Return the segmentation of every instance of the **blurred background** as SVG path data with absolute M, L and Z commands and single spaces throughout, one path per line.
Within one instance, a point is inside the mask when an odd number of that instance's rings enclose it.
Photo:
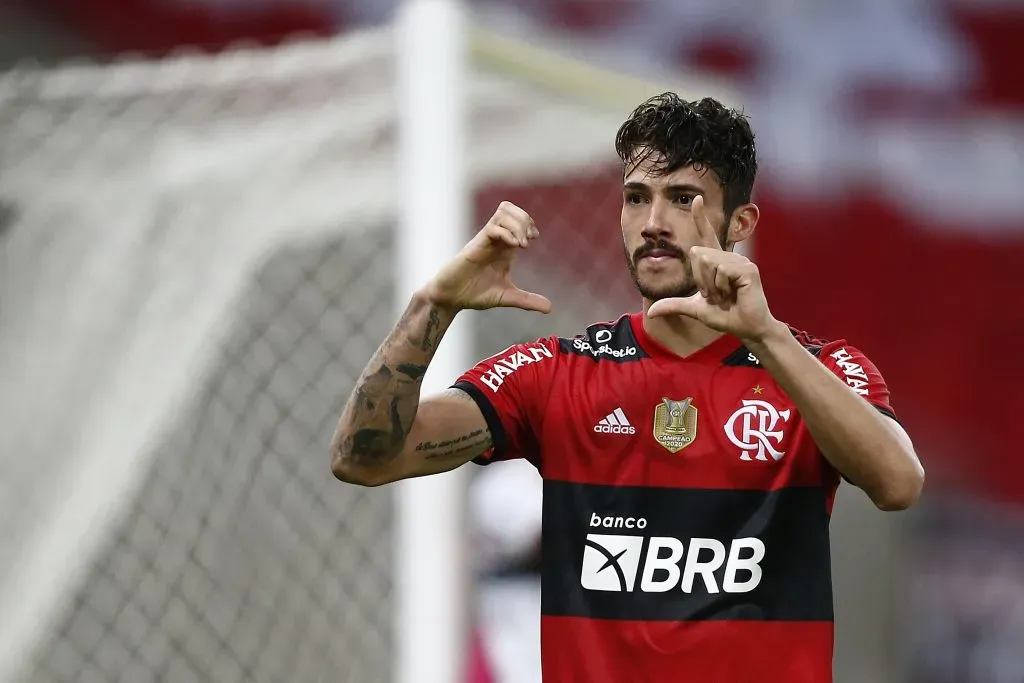
M 0 683 L 390 681 L 394 670 L 394 490 L 347 487 L 330 478 L 327 445 L 355 378 L 395 320 L 397 224 L 404 193 L 398 178 L 396 122 L 406 103 L 395 88 L 394 0 L 9 0 L 0 7 L 0 302 Z M 545 235 L 520 265 L 519 283 L 554 299 L 548 318 L 501 310 L 471 316 L 473 359 L 540 335 L 570 334 L 639 305 L 621 261 L 614 131 L 635 103 L 663 89 L 719 97 L 751 115 L 763 160 L 756 193 L 763 219 L 753 247 L 775 315 L 824 338 L 847 338 L 878 364 L 929 473 L 926 494 L 909 513 L 882 514 L 849 487 L 842 489 L 833 522 L 839 683 L 1010 683 L 1024 681 L 1024 465 L 1020 452 L 1024 382 L 1024 3 L 1020 0 L 479 0 L 472 2 L 467 117 L 473 216 L 466 239 L 504 198 L 527 208 Z M 467 519 L 473 635 L 467 681 L 538 682 L 536 574 L 539 500 L 537 475 L 512 462 L 471 473 Z

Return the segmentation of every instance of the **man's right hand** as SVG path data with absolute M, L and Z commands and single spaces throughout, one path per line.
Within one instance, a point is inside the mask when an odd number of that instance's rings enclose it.
M 453 310 L 472 309 L 479 310 L 500 307 L 512 307 L 546 313 L 551 311 L 551 303 L 546 297 L 519 289 L 511 279 L 511 266 L 518 250 L 528 248 L 531 241 L 539 237 L 540 233 L 528 213 L 510 202 L 501 203 L 489 221 L 459 253 L 447 265 L 442 268 L 427 286 L 424 293 L 433 304 Z

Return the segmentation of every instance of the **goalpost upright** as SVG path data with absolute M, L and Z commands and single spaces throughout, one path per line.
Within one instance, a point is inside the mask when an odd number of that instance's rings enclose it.
M 467 16 L 462 0 L 405 0 L 396 19 L 396 39 L 399 173 L 393 191 L 400 194 L 395 254 L 397 259 L 396 308 L 400 316 L 413 292 L 431 277 L 439 266 L 456 254 L 466 240 L 470 202 L 467 162 Z M 395 602 L 395 683 L 450 683 L 461 680 L 465 659 L 468 583 L 464 547 L 464 499 L 466 487 L 465 467 L 446 474 L 401 482 L 397 491 Z M 423 381 L 423 393 L 441 390 L 467 367 L 470 360 L 470 331 L 462 315 L 445 336 Z

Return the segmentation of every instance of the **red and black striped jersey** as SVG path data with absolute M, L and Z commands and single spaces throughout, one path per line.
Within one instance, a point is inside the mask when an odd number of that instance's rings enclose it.
M 592 326 L 575 338 L 552 337 L 514 346 L 476 365 L 454 384 L 476 399 L 494 439 L 494 449 L 481 462 L 526 457 L 543 476 L 542 665 L 544 680 L 554 683 L 697 682 L 821 683 L 832 680 L 833 608 L 828 527 L 839 475 L 823 457 L 789 398 L 741 341 L 727 334 L 686 358 L 671 353 L 645 334 L 640 313 Z M 793 330 L 805 348 L 879 410 L 893 417 L 886 385 L 875 365 L 846 341 L 824 342 Z

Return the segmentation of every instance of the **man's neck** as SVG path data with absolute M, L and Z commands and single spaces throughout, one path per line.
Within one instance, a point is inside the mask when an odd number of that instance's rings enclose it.
M 644 316 L 643 323 L 645 332 L 663 347 L 675 354 L 684 357 L 691 355 L 723 336 L 721 332 L 713 329 L 694 319 L 684 316 L 674 316 L 651 318 Z M 644 299 L 643 308 L 645 314 L 652 302 Z

